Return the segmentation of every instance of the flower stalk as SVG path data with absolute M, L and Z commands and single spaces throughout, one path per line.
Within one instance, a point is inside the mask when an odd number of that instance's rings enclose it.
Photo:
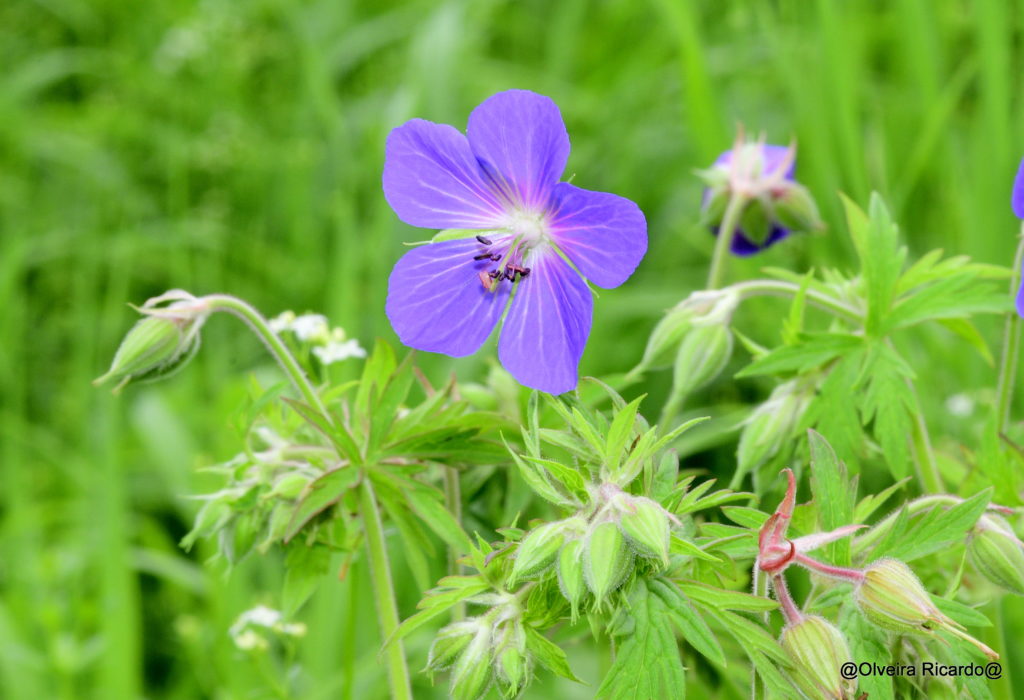
M 716 289 L 721 286 L 724 278 L 726 260 L 728 256 L 731 243 L 739 224 L 740 217 L 748 201 L 746 196 L 734 191 L 730 196 L 718 233 L 711 261 L 705 289 Z
M 1010 311 L 1005 322 L 1000 366 L 997 384 L 996 419 L 997 434 L 1004 433 L 1008 424 L 1013 393 L 1013 388 L 1020 352 L 1020 317 L 1016 311 Z M 1024 262 L 1024 222 L 1022 222 L 1010 283 L 1010 295 L 1016 294 L 1021 282 L 1021 269 Z

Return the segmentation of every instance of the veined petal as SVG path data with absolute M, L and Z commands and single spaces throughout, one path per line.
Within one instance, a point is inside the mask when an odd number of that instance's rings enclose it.
M 473 353 L 483 344 L 501 317 L 508 299 L 510 284 L 499 284 L 494 292 L 485 290 L 478 274 L 494 266 L 494 262 L 473 260 L 473 256 L 481 252 L 481 246 L 474 238 L 426 244 L 412 249 L 397 262 L 391 273 L 386 308 L 387 316 L 403 344 L 416 349 L 458 357 Z
M 549 216 L 549 230 L 557 245 L 588 280 L 603 288 L 612 288 L 621 285 L 634 271 L 647 251 L 647 229 L 645 217 L 637 205 L 630 200 L 613 194 L 582 189 L 567 183 L 559 183 L 554 187 L 552 195 L 552 210 Z
M 1013 186 L 1011 201 L 1013 213 L 1017 218 L 1024 219 L 1024 159 L 1022 159 Z
M 383 177 L 383 188 L 386 199 L 401 220 L 410 225 L 428 228 L 450 228 L 489 229 L 502 220 L 505 211 L 490 181 L 486 178 L 465 136 L 452 126 L 414 119 L 392 130 L 387 139 Z
M 545 206 L 552 186 L 557 182 L 565 168 L 570 148 L 568 135 L 558 107 L 550 98 L 525 90 L 509 90 L 490 97 L 473 110 L 468 121 L 467 136 L 472 149 L 482 166 L 508 195 L 526 208 L 539 210 Z
M 589 289 L 577 273 L 552 250 L 530 258 L 531 274 L 517 283 L 517 289 L 499 339 L 499 358 L 503 366 L 523 385 L 553 394 L 565 393 L 576 387 L 578 379 L 578 364 L 583 352 L 591 325 L 593 301 Z

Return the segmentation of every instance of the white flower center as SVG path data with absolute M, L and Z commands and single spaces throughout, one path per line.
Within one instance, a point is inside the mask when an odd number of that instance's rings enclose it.
M 540 213 L 517 210 L 511 216 L 506 226 L 509 231 L 518 236 L 523 247 L 530 249 L 548 241 L 549 236 L 545 214 Z

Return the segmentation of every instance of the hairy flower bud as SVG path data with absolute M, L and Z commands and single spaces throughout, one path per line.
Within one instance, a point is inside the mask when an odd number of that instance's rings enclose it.
M 504 626 L 497 645 L 496 661 L 495 665 L 496 675 L 503 694 L 507 697 L 515 697 L 528 680 L 529 672 L 529 658 L 527 653 L 525 632 L 520 622 L 516 622 Z
M 694 327 L 684 338 L 678 349 L 674 365 L 673 384 L 669 401 L 676 403 L 688 394 L 706 385 L 715 379 L 725 367 L 731 357 L 734 343 L 733 336 L 728 326 L 718 324 Z
M 113 391 L 117 393 L 131 381 L 152 381 L 169 376 L 179 370 L 193 357 L 199 346 L 199 332 L 208 314 L 204 304 L 199 300 L 184 292 L 170 292 L 164 295 L 149 300 L 138 310 L 146 315 L 130 329 L 116 352 L 109 371 L 92 382 L 97 385 L 112 379 L 119 380 Z M 166 300 L 176 300 L 167 307 L 155 306 Z
M 558 570 L 558 582 L 562 594 L 570 604 L 572 619 L 574 623 L 579 616 L 579 608 L 587 591 L 584 575 L 582 559 L 583 541 L 577 539 L 566 542 L 559 553 Z
M 876 625 L 897 632 L 928 632 L 953 624 L 951 620 L 938 610 L 915 574 L 903 561 L 887 558 L 873 562 L 864 571 L 864 578 L 858 585 L 856 591 L 856 602 L 866 617 Z
M 435 638 L 430 648 L 426 667 L 426 671 L 437 671 L 446 669 L 452 665 L 458 657 L 467 647 L 481 629 L 481 623 L 476 619 L 456 622 L 441 629 Z
M 978 525 L 969 537 L 967 545 L 967 553 L 972 564 L 985 578 L 999 586 L 1018 595 L 1024 595 L 1024 544 L 1019 540 L 1005 521 L 997 516 L 986 515 L 979 520 Z
M 602 604 L 608 594 L 615 590 L 625 579 L 633 556 L 618 525 L 610 521 L 604 521 L 592 527 L 587 536 L 583 557 L 583 568 L 586 584 L 594 595 L 598 606 Z
M 793 664 L 792 679 L 807 697 L 815 699 L 842 700 L 853 697 L 856 683 L 843 679 L 841 668 L 843 664 L 851 661 L 851 655 L 845 639 L 839 629 L 826 620 L 818 616 L 810 615 L 783 629 L 780 641 L 781 645 Z
M 620 501 L 620 527 L 639 553 L 659 560 L 664 568 L 669 565 L 669 546 L 670 526 L 668 513 L 657 503 L 645 497 L 633 497 L 623 494 Z
M 745 421 L 737 449 L 738 470 L 745 475 L 771 459 L 789 439 L 801 419 L 810 399 L 809 393 L 797 379 L 780 385 L 775 389 L 766 401 L 755 409 Z
M 692 328 L 701 326 L 728 325 L 740 300 L 739 294 L 730 289 L 719 290 L 698 290 L 669 310 L 656 326 L 648 340 L 642 360 L 632 373 L 664 367 L 672 363 L 673 354 Z
M 517 549 L 509 582 L 510 586 L 526 577 L 533 575 L 545 569 L 553 563 L 567 536 L 573 533 L 581 533 L 585 527 L 585 522 L 580 518 L 574 517 L 564 520 L 544 524 L 531 531 L 520 543 Z
M 793 182 L 789 182 L 782 186 L 773 201 L 773 213 L 779 224 L 788 229 L 795 231 L 816 231 L 824 227 L 816 202 L 805 186 Z
M 492 676 L 491 664 L 492 631 L 489 625 L 482 624 L 460 656 L 453 669 L 451 676 L 450 695 L 453 700 L 477 700 L 484 695 L 490 684 Z

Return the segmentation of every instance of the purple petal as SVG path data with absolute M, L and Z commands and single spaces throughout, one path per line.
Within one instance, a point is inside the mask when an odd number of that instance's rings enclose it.
M 764 159 L 764 172 L 768 174 L 774 173 L 784 162 L 788 153 L 789 147 L 768 144 L 762 145 L 762 155 Z M 721 154 L 715 161 L 715 165 L 728 165 L 731 161 L 733 150 L 731 149 Z M 795 166 L 795 160 L 789 166 L 785 174 L 786 178 L 792 180 L 794 176 Z
M 1016 297 L 1016 308 L 1018 315 L 1024 318 L 1024 267 L 1022 267 L 1022 281 Z
M 611 288 L 619 286 L 633 273 L 647 250 L 647 229 L 644 215 L 634 202 L 614 194 L 585 190 L 566 183 L 559 183 L 554 188 L 552 195 L 552 209 L 549 222 L 551 233 L 558 246 L 586 278 L 600 287 Z
M 759 245 L 750 240 L 741 230 L 737 230 L 730 245 L 730 249 L 733 254 L 742 257 L 747 257 L 755 254 L 771 246 L 785 238 L 791 233 L 790 230 L 780 226 L 774 226 L 769 234 L 763 243 Z M 717 236 L 717 227 L 712 232 Z
M 1024 219 L 1024 160 L 1022 160 L 1014 182 L 1011 199 L 1013 213 L 1017 218 Z
M 392 130 L 387 139 L 383 180 L 385 198 L 401 220 L 410 225 L 427 228 L 453 228 L 486 229 L 494 227 L 503 219 L 504 209 L 490 182 L 485 176 L 465 136 L 451 126 L 414 119 Z
M 558 108 L 550 98 L 526 90 L 509 90 L 492 96 L 479 105 L 470 115 L 467 128 L 467 136 L 473 151 L 481 163 L 502 189 L 507 191 L 510 199 L 531 209 L 539 210 L 545 206 L 552 186 L 557 183 L 566 165 L 570 148 L 568 136 Z
M 532 272 L 520 281 L 502 329 L 499 341 L 499 357 L 503 366 L 523 385 L 553 394 L 571 391 L 577 384 L 578 364 L 583 352 L 590 329 L 593 303 L 590 291 L 578 274 L 555 253 L 549 251 L 531 259 Z
M 386 312 L 396 333 L 405 345 L 421 350 L 442 353 L 457 357 L 473 353 L 483 344 L 501 317 L 507 302 L 511 285 L 503 283 L 493 292 L 486 291 L 478 274 L 494 266 L 494 262 L 473 260 L 473 256 L 482 252 L 482 246 L 474 238 L 426 244 L 409 250 L 396 264 L 390 276 Z

